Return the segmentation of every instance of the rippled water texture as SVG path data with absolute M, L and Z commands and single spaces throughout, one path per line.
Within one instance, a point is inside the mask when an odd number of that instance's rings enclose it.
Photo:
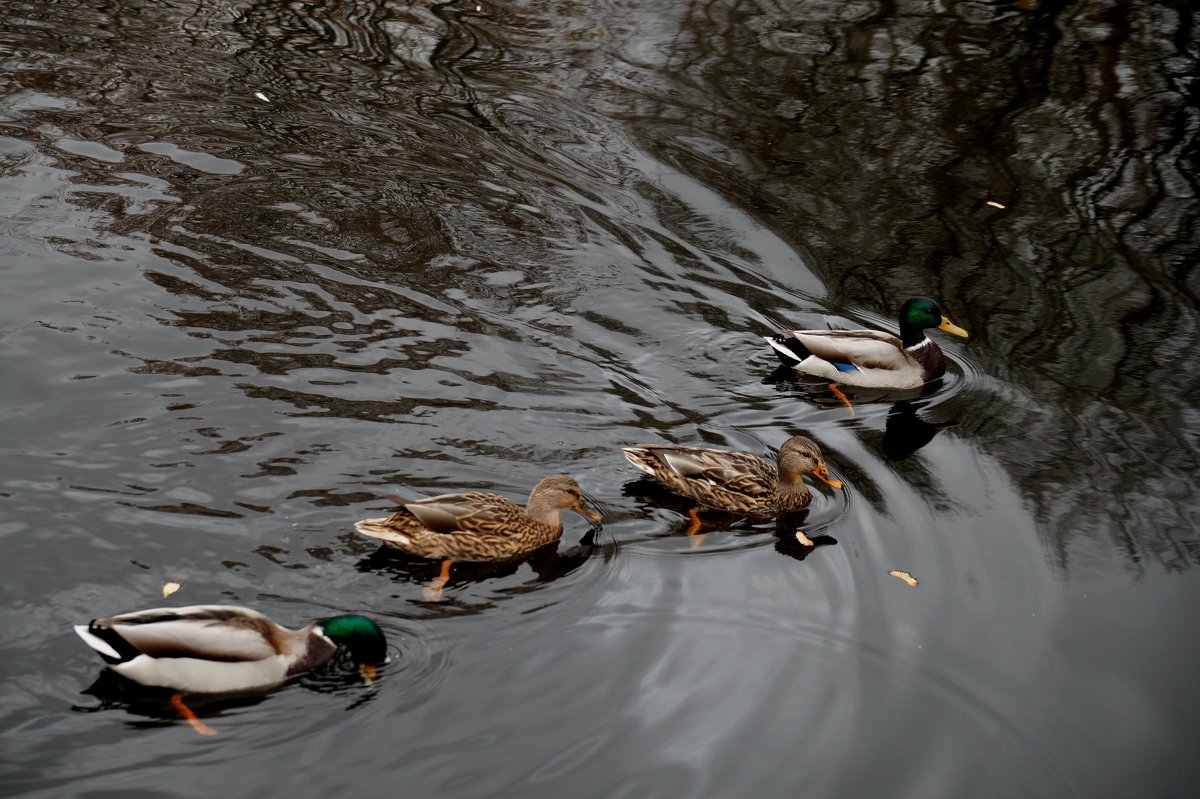
M 329 796 L 1190 796 L 1199 782 L 1197 470 L 1197 31 L 1184 2 L 1006 2 L 414 3 L 181 2 L 7 3 L 0 24 L 0 265 L 3 283 L 0 503 L 6 643 L 0 707 L 4 795 Z M 217 736 L 199 737 L 164 703 L 109 680 L 69 626 L 106 613 L 159 605 L 166 580 L 183 586 L 168 602 L 250 604 L 291 625 L 344 610 L 379 618 L 394 658 L 372 687 L 321 674 L 267 695 L 195 703 Z M 598 536 L 572 515 L 560 548 L 517 563 L 457 568 L 440 603 L 422 597 L 438 566 L 380 551 L 350 525 L 386 506 L 377 496 L 483 487 L 519 499 L 543 475 L 571 471 L 606 516 Z M 822 489 L 804 524 L 821 546 L 806 551 L 775 525 L 717 518 L 688 538 L 687 506 L 650 492 L 617 451 L 635 442 L 711 443 L 767 454 L 796 431 L 818 439 L 845 492 Z M 854 415 L 821 383 L 783 375 L 758 337 L 773 327 L 894 326 L 897 306 L 915 293 L 936 297 L 972 340 L 945 341 L 951 372 L 921 397 L 853 392 Z

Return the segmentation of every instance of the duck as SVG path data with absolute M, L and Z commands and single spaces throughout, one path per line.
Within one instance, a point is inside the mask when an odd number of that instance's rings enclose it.
M 832 477 L 817 444 L 805 435 L 794 435 L 780 446 L 775 465 L 751 453 L 703 447 L 645 444 L 623 448 L 622 452 L 629 463 L 672 492 L 692 499 L 705 508 L 754 516 L 771 516 L 803 510 L 811 504 L 812 494 L 802 477 L 805 473 L 811 474 L 834 489 L 842 489 L 842 482 Z M 698 533 L 701 523 L 697 509 L 693 508 L 688 512 L 692 522 L 687 535 Z M 798 530 L 795 538 L 806 547 L 814 543 Z
M 386 545 L 419 557 L 443 560 L 441 574 L 426 591 L 426 598 L 437 599 L 449 579 L 451 566 L 455 561 L 474 562 L 499 560 L 524 555 L 559 539 L 564 528 L 560 513 L 565 510 L 576 512 L 595 525 L 601 521 L 601 514 L 585 506 L 579 484 L 569 474 L 557 474 L 545 478 L 535 485 L 524 508 L 499 494 L 484 492 L 451 493 L 418 500 L 388 497 L 400 506 L 387 517 L 363 519 L 354 524 L 359 533 L 379 540 Z
M 199 605 L 183 607 L 150 609 L 93 619 L 87 624 L 73 627 L 86 644 L 98 653 L 111 670 L 143 686 L 167 688 L 183 693 L 202 694 L 255 691 L 274 687 L 294 677 L 324 667 L 340 649 L 346 650 L 366 677 L 373 677 L 375 667 L 388 661 L 386 637 L 373 620 L 355 613 L 318 620 L 298 629 L 285 628 L 254 609 L 223 605 Z
M 937 343 L 925 335 L 925 329 L 936 328 L 964 339 L 970 338 L 968 332 L 952 323 L 935 301 L 926 297 L 912 297 L 902 305 L 899 312 L 900 337 L 877 330 L 786 330 L 764 339 L 782 363 L 800 373 L 817 376 L 852 386 L 902 390 L 918 388 L 944 375 L 947 361 Z

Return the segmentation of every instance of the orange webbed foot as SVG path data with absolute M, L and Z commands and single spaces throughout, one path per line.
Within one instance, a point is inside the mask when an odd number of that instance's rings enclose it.
M 181 694 L 173 694 L 170 698 L 170 702 L 180 715 L 199 734 L 205 736 L 216 736 L 216 731 L 201 721 L 189 707 L 184 702 Z
M 449 581 L 452 564 L 452 560 L 443 560 L 438 578 L 434 578 L 428 586 L 423 589 L 423 595 L 426 600 L 435 602 L 440 601 L 443 589 Z
M 855 417 L 855 411 L 851 401 L 838 387 L 837 383 L 832 383 L 828 386 L 831 391 L 842 403 L 849 411 L 851 417 Z

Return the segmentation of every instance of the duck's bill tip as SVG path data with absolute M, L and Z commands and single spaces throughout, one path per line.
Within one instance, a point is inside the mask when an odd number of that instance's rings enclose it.
M 969 338 L 968 332 L 964 329 L 952 323 L 946 316 L 942 316 L 938 329 L 949 333 L 955 336 L 965 339 Z
M 841 490 L 843 487 L 843 482 L 831 476 L 827 467 L 823 465 L 812 471 L 813 475 L 824 483 L 835 489 Z
M 600 524 L 602 521 L 602 517 L 600 513 L 585 507 L 577 508 L 578 513 L 591 522 L 595 524 Z

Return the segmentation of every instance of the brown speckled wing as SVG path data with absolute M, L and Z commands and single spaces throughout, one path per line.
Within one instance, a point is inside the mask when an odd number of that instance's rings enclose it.
M 525 520 L 523 510 L 512 502 L 498 495 L 481 492 L 467 492 L 444 495 L 406 504 L 405 509 L 428 531 L 441 534 L 468 533 L 486 535 L 502 534 L 504 530 Z
M 748 453 L 678 447 L 647 447 L 663 464 L 666 479 L 662 481 L 672 489 L 706 504 L 733 510 L 762 510 L 772 506 L 775 497 L 774 490 L 777 477 L 775 468 L 761 459 Z

